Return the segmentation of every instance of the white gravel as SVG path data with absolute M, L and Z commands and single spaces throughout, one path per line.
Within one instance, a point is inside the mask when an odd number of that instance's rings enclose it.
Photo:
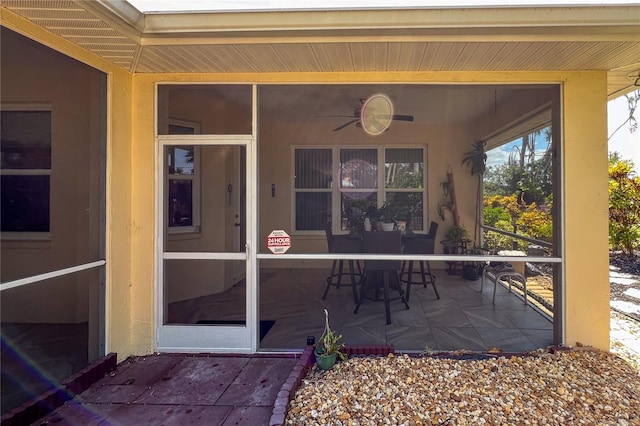
M 338 364 L 331 370 L 324 372 L 313 367 L 290 403 L 286 420 L 286 425 L 577 425 L 629 425 L 640 426 L 640 373 L 629 364 L 613 354 L 579 347 L 580 350 L 563 351 L 554 354 L 538 351 L 530 356 L 512 357 L 499 357 L 482 360 L 468 360 L 421 357 L 395 356 L 372 358 L 354 358 Z

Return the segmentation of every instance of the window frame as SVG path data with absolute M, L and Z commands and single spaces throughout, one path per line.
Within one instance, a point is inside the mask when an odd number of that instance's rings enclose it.
M 50 116 L 51 127 L 50 132 L 51 136 L 50 141 L 50 167 L 47 169 L 14 169 L 0 168 L 0 175 L 5 176 L 48 176 L 49 180 L 49 231 L 45 232 L 16 231 L 4 232 L 0 232 L 0 240 L 7 241 L 47 242 L 52 240 L 51 205 L 51 180 L 53 161 L 53 107 L 51 103 L 4 103 L 0 104 L 0 111 L 5 112 L 49 112 Z
M 165 206 L 167 217 L 168 217 L 169 188 L 171 180 L 182 181 L 191 181 L 191 191 L 192 225 L 188 226 L 170 226 L 167 219 L 166 226 L 168 236 L 191 235 L 199 235 L 201 231 L 201 217 L 200 213 L 201 201 L 201 177 L 200 146 L 196 145 L 171 145 L 167 147 L 164 159 L 166 161 L 169 154 L 169 150 L 178 148 L 183 149 L 190 146 L 193 150 L 194 162 L 193 161 L 194 171 L 193 175 L 175 174 L 168 173 L 168 163 L 166 163 L 164 168 L 165 192 L 165 197 L 166 201 Z M 193 135 L 200 134 L 200 123 L 186 120 L 169 118 L 168 125 L 175 125 L 193 129 Z
M 386 199 L 387 192 L 404 193 L 410 193 L 415 192 L 422 193 L 423 199 L 423 229 L 417 232 L 427 232 L 428 210 L 427 190 L 428 186 L 427 144 L 390 144 L 381 146 L 371 145 L 291 145 L 291 188 L 293 196 L 291 203 L 291 221 L 290 228 L 295 235 L 316 235 L 324 234 L 325 230 L 297 230 L 296 225 L 296 192 L 329 192 L 331 196 L 331 228 L 333 234 L 348 234 L 349 230 L 341 230 L 341 201 L 343 192 L 358 192 L 359 190 L 342 189 L 340 183 L 340 160 L 341 150 L 368 150 L 375 149 L 377 153 L 377 179 L 376 198 L 377 208 L 381 207 Z M 331 188 L 321 189 L 295 188 L 295 156 L 298 149 L 330 149 L 332 153 L 332 183 Z M 422 149 L 423 173 L 422 188 L 386 188 L 385 179 L 386 149 Z

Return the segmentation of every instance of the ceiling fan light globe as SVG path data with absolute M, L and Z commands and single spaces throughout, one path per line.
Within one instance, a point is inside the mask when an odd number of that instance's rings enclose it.
M 381 134 L 387 130 L 391 122 L 393 115 L 393 105 L 391 101 L 386 95 L 381 94 L 377 94 L 368 98 L 363 104 L 360 115 L 360 122 L 364 131 L 368 134 L 373 136 Z

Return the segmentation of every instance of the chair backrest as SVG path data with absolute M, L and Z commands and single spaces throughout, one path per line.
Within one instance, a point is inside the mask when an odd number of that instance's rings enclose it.
M 433 254 L 435 249 L 435 238 L 432 238 L 428 235 L 420 235 L 415 237 L 407 238 L 403 240 L 404 246 L 403 252 L 409 254 Z
M 433 238 L 435 240 L 439 224 L 433 221 L 430 224 L 429 233 L 427 234 L 429 238 Z
M 327 222 L 325 225 L 325 232 L 327 241 L 328 251 L 330 253 L 334 252 L 333 247 L 334 237 L 332 233 L 331 223 Z
M 363 240 L 364 250 L 365 253 L 391 254 L 400 254 L 402 249 L 401 235 L 400 231 L 387 231 L 383 232 L 365 232 Z M 372 271 L 381 270 L 400 269 L 400 261 L 390 260 L 367 260 L 365 263 L 365 269 Z
M 333 235 L 332 252 L 335 253 L 363 253 L 363 242 L 361 238 L 357 236 L 343 235 Z
M 430 224 L 429 233 L 427 234 L 415 234 L 410 238 L 403 239 L 404 247 L 404 253 L 413 254 L 433 254 L 435 249 L 435 243 L 438 227 L 438 223 L 432 221 Z

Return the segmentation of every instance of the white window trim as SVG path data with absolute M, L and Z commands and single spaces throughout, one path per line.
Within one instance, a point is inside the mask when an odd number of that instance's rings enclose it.
M 192 236 L 199 235 L 201 230 L 201 217 L 200 213 L 201 201 L 201 179 L 200 156 L 200 146 L 195 145 L 191 145 L 194 149 L 194 175 L 169 174 L 165 166 L 165 181 L 166 195 L 165 199 L 168 200 L 169 180 L 188 180 L 192 182 L 192 226 L 174 226 L 172 227 L 167 224 L 167 232 L 171 237 L 172 241 Z M 169 118 L 168 124 L 178 125 L 183 127 L 192 128 L 194 131 L 194 135 L 200 134 L 200 123 L 191 121 Z M 164 206 L 167 208 L 168 204 Z
M 0 232 L 0 239 L 1 241 L 33 242 L 52 241 L 51 225 L 51 185 L 49 189 L 50 201 L 49 232 Z M 26 112 L 31 111 L 48 111 L 53 115 L 53 111 L 52 104 L 48 103 L 0 103 L 0 111 Z M 51 176 L 51 168 L 47 169 L 0 169 L 0 175 L 15 176 Z M 53 128 L 51 134 L 51 157 L 53 157 Z M 51 119 L 53 123 L 53 116 Z
M 377 197 L 377 208 L 381 207 L 385 200 L 387 192 L 408 193 L 416 192 L 423 194 L 423 232 L 428 231 L 428 195 L 427 190 L 428 186 L 427 145 L 385 145 L 381 146 L 371 145 L 291 145 L 291 188 L 293 196 L 291 204 L 291 223 L 290 228 L 295 235 L 303 235 L 316 236 L 324 234 L 324 230 L 296 230 L 296 212 L 295 193 L 300 192 L 330 192 L 332 196 L 332 233 L 337 234 L 347 234 L 348 232 L 340 229 L 341 207 L 341 194 L 343 190 L 340 185 L 340 151 L 344 149 L 355 149 L 359 150 L 374 149 L 378 151 L 378 184 L 376 189 Z M 423 175 L 423 188 L 395 188 L 387 189 L 385 185 L 385 159 L 386 149 L 422 149 L 424 170 Z M 332 170 L 333 176 L 331 188 L 295 188 L 295 152 L 299 149 L 332 149 Z M 370 189 L 344 189 L 349 192 L 370 192 Z

